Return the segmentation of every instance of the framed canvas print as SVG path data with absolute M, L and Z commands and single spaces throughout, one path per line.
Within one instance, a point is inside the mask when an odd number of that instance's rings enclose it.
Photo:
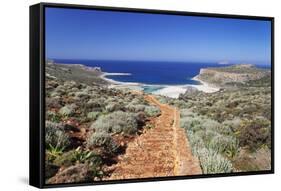
M 247 16 L 155 10 L 41 3 L 30 7 L 30 184 L 39 188 L 68 186 L 197 178 L 263 174 L 274 173 L 274 19 L 270 17 Z

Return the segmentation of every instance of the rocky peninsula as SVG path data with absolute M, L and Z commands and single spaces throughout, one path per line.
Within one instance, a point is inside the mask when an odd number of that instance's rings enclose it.
M 202 68 L 197 76 L 194 77 L 195 80 L 198 80 L 209 84 L 213 86 L 217 86 L 221 87 L 236 84 L 246 84 L 247 82 L 257 80 L 270 76 L 270 70 L 266 69 L 258 68 L 251 64 L 236 64 L 238 65 L 233 65 L 225 67 L 207 68 Z

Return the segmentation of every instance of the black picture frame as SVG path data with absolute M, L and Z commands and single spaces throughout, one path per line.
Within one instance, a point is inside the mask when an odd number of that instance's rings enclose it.
M 117 7 L 110 7 L 66 4 L 44 3 L 40 3 L 35 5 L 30 6 L 30 83 L 30 102 L 30 128 L 29 133 L 30 137 L 29 142 L 29 184 L 36 187 L 41 188 L 93 185 L 104 184 L 141 182 L 152 181 L 159 181 L 183 179 L 204 178 L 218 177 L 239 176 L 249 175 L 268 174 L 274 173 L 274 17 L 267 17 L 243 15 L 217 14 L 211 13 L 201 13 L 165 10 L 143 9 Z M 271 142 L 271 170 L 247 172 L 241 172 L 217 174 L 194 175 L 170 177 L 149 178 L 139 179 L 117 180 L 77 183 L 53 184 L 45 184 L 44 177 L 45 177 L 44 166 L 45 151 L 44 138 L 45 116 L 45 7 L 68 8 L 79 9 L 113 11 L 124 12 L 149 13 L 158 14 L 173 15 L 194 16 L 236 19 L 263 20 L 271 22 L 271 104 L 271 111 L 272 115 L 271 122 Z

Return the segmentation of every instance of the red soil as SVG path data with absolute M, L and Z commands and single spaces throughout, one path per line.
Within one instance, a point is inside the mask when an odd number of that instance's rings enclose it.
M 179 125 L 180 115 L 177 109 L 166 104 L 161 104 L 153 95 L 146 95 L 145 98 L 150 104 L 155 105 L 161 109 L 161 115 L 155 119 L 154 127 L 146 131 L 131 142 L 129 142 L 125 154 L 119 157 L 119 162 L 111 167 L 112 173 L 108 179 L 127 179 L 140 178 L 157 177 L 174 176 L 187 175 L 202 174 L 198 159 L 192 155 L 191 149 L 185 134 L 184 129 L 180 128 Z

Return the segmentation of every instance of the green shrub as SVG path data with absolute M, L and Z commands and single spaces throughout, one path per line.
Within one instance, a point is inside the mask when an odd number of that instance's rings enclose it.
M 112 103 L 108 103 L 105 107 L 106 112 L 110 112 L 117 111 L 122 109 L 121 105 L 118 103 L 114 103 L 110 102 Z
M 61 120 L 61 116 L 56 113 L 52 111 L 47 111 L 46 114 L 46 119 L 52 122 L 59 123 Z
M 130 134 L 132 134 L 136 133 L 138 129 L 138 125 L 136 115 L 131 113 L 127 113 L 122 111 L 115 111 L 115 112 L 105 115 L 101 115 L 91 126 L 92 129 L 95 129 L 96 132 L 119 133 Z
M 112 154 L 116 153 L 118 150 L 119 146 L 117 144 L 109 134 L 104 132 L 99 132 L 91 135 L 87 140 L 87 145 L 90 147 L 94 146 L 95 147 L 102 147 L 107 153 Z
M 46 161 L 51 162 L 53 161 L 58 157 L 63 154 L 64 148 L 60 147 L 54 147 L 51 145 L 46 145 Z
M 87 163 L 91 164 L 100 165 L 102 164 L 102 160 L 100 156 L 91 151 L 85 151 L 78 147 L 77 149 L 73 150 L 67 152 L 62 154 L 62 155 L 57 157 L 54 161 L 53 164 L 60 166 L 70 166 L 76 163 Z
M 184 101 L 185 100 L 173 99 L 175 100 L 171 100 L 171 104 L 181 109 L 186 108 L 188 108 L 189 103 Z
M 160 109 L 158 107 L 154 106 L 146 106 L 144 112 L 150 117 L 155 117 L 160 115 L 161 113 Z
M 217 152 L 216 152 L 211 149 L 203 149 L 197 152 L 199 153 L 199 157 L 198 155 L 201 165 L 202 169 L 204 174 L 210 174 L 223 173 L 227 173 L 232 172 L 232 167 L 233 169 L 231 162 L 222 156 Z
M 55 89 L 55 91 L 60 93 L 63 94 L 65 93 L 65 87 L 62 85 L 58 85 Z
M 92 120 L 96 120 L 100 113 L 101 112 L 97 112 L 93 111 L 94 112 L 90 112 L 87 114 L 87 118 Z
M 237 141 L 235 137 L 231 136 L 223 135 L 218 134 L 217 136 L 213 137 L 208 146 L 208 148 L 210 148 L 213 150 L 226 155 L 228 157 L 232 158 L 238 153 L 239 147 L 238 141 Z
M 183 117 L 194 117 L 194 113 L 189 109 L 181 109 L 180 112 L 180 116 Z
M 46 97 L 45 101 L 46 101 L 45 103 L 47 108 L 58 108 L 62 107 L 61 104 L 62 104 L 61 99 L 60 97 Z
M 69 146 L 70 144 L 69 137 L 65 132 L 62 125 L 58 123 L 54 123 L 49 121 L 46 121 L 45 126 L 46 124 L 45 131 L 45 143 L 47 147 L 59 148 L 63 149 Z
M 159 101 L 160 103 L 165 104 L 169 104 L 170 99 L 173 99 L 168 97 L 158 95 L 156 96 L 155 96 Z
M 202 118 L 194 118 L 194 120 L 191 120 L 190 125 L 191 126 L 187 127 L 188 129 L 193 131 L 195 132 L 201 130 L 205 130 L 204 126 L 202 124 Z
M 223 156 L 234 157 L 238 150 L 238 143 L 235 138 L 221 133 L 225 131 L 220 123 L 202 116 L 195 115 L 191 116 L 187 110 L 181 110 L 183 114 L 180 123 L 181 127 L 186 129 L 186 132 L 191 145 L 192 151 L 193 154 L 198 157 L 202 168 L 203 172 L 208 174 L 211 173 L 224 173 L 232 171 L 232 165 L 230 161 Z
M 90 96 L 87 91 L 83 91 L 79 92 L 76 92 L 75 95 L 76 99 L 85 100 L 90 98 Z
M 104 103 L 103 99 L 90 99 L 87 103 L 85 107 L 91 111 L 95 111 L 100 112 L 102 111 L 104 107 Z
M 192 120 L 190 118 L 186 117 L 181 117 L 180 120 L 180 127 L 187 129 L 189 129 L 191 126 Z
M 199 156 L 200 153 L 198 152 L 202 149 L 205 148 L 205 145 L 201 137 L 201 136 L 198 135 L 198 133 L 194 133 L 193 131 L 186 131 L 188 138 L 189 136 L 189 141 L 191 145 L 192 153 L 197 156 Z
M 67 105 L 63 107 L 59 110 L 59 113 L 63 116 L 72 116 L 75 112 L 75 110 L 77 106 L 74 104 L 70 104 L 72 105 Z
M 141 97 L 137 97 L 133 98 L 133 100 L 131 102 L 131 104 L 136 105 L 140 104 L 144 105 L 142 104 L 146 105 L 146 101 Z
M 66 89 L 76 88 L 77 87 L 77 83 L 74 81 L 65 81 L 64 83 L 64 87 L 68 88 Z
M 146 106 L 141 104 L 135 104 L 137 105 L 130 103 L 126 106 L 126 109 L 131 112 L 140 112 L 144 111 Z
M 200 138 L 201 136 L 202 138 L 203 139 L 206 146 L 208 146 L 211 141 L 220 135 L 220 134 L 212 129 L 210 129 L 206 128 L 208 129 L 196 131 L 196 134 L 199 134 Z
M 61 96 L 61 93 L 56 91 L 53 91 L 50 93 L 50 97 L 53 98 L 57 98 Z

